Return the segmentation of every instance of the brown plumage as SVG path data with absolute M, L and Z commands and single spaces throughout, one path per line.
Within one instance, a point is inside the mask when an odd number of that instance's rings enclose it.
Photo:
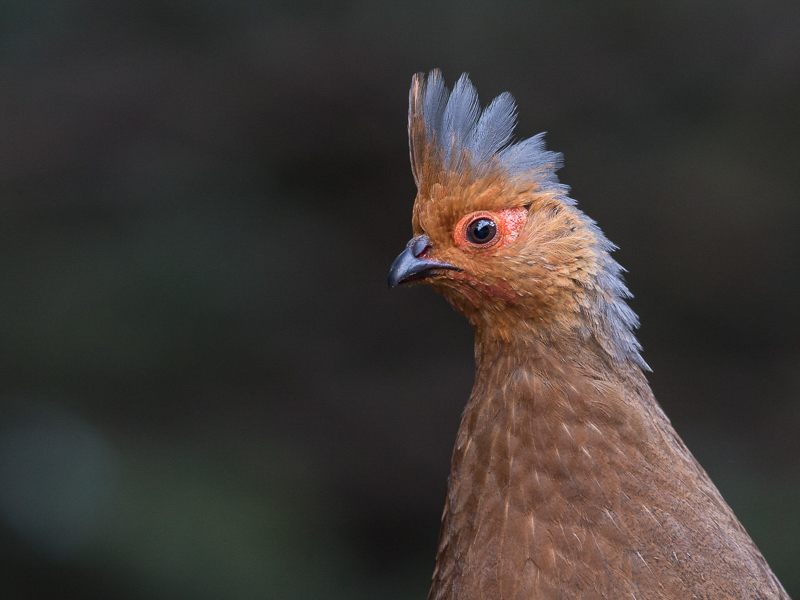
M 632 330 L 638 325 L 625 300 L 629 295 L 610 251 L 614 248 L 592 221 L 578 210 L 554 175 L 561 156 L 545 150 L 540 136 L 509 145 L 515 121 L 514 101 L 506 93 L 481 112 L 471 83 L 463 76 L 449 94 L 436 70 L 427 77 L 415 76 L 410 93 L 409 130 L 412 169 L 418 190 L 413 212 L 414 237 L 392 267 L 390 285 L 419 280 L 439 291 L 475 326 L 476 378 L 456 440 L 430 599 L 654 599 L 789 598 L 765 561 L 708 476 L 682 442 L 654 398 L 642 370 L 647 370 Z

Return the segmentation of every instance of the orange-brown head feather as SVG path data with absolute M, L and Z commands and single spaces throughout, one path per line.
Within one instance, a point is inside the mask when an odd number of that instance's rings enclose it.
M 630 295 L 621 278 L 622 269 L 608 254 L 614 248 L 591 219 L 578 210 L 555 174 L 561 163 L 561 154 L 545 150 L 543 134 L 511 144 L 517 114 L 514 99 L 503 93 L 481 112 L 475 90 L 464 74 L 450 93 L 437 70 L 425 76 L 418 73 L 412 80 L 409 108 L 409 140 L 412 169 L 418 189 L 412 220 L 414 236 L 427 236 L 430 242 L 425 258 L 457 268 L 432 272 L 423 281 L 441 293 L 474 324 L 480 335 L 509 339 L 519 334 L 592 343 L 614 361 L 631 361 L 646 368 L 639 354 L 640 348 L 632 332 L 638 321 L 624 300 Z M 489 244 L 471 243 L 465 237 L 471 224 L 482 218 L 493 222 L 497 232 Z

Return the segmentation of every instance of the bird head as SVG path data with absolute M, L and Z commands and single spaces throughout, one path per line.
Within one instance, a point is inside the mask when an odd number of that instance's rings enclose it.
M 426 283 L 441 294 L 481 332 L 492 332 L 506 338 L 523 329 L 546 336 L 602 337 L 609 354 L 620 359 L 632 354 L 639 363 L 638 345 L 631 331 L 637 319 L 624 300 L 630 295 L 621 278 L 621 268 L 608 254 L 614 248 L 592 220 L 579 211 L 554 173 L 561 165 L 561 154 L 545 150 L 543 134 L 512 143 L 517 106 L 509 93 L 499 95 L 482 111 L 474 87 L 463 74 L 450 93 L 437 70 L 427 75 L 414 75 L 410 92 L 408 125 L 411 165 L 418 192 L 412 212 L 413 237 L 391 267 L 389 287 L 412 282 Z

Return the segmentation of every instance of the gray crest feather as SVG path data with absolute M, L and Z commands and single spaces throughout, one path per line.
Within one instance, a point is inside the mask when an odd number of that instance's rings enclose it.
M 506 92 L 497 97 L 481 112 L 476 90 L 465 73 L 461 76 L 451 92 L 445 85 L 439 70 L 433 70 L 427 76 L 417 75 L 412 86 L 409 110 L 409 129 L 412 163 L 415 178 L 419 181 L 422 165 L 416 158 L 415 149 L 432 142 L 438 147 L 438 167 L 455 173 L 469 165 L 478 177 L 494 169 L 502 169 L 513 177 L 528 178 L 535 181 L 541 190 L 567 192 L 568 187 L 559 183 L 555 171 L 563 165 L 561 153 L 545 150 L 544 133 L 512 144 L 513 131 L 516 124 L 516 106 L 513 97 Z M 424 140 L 416 139 L 412 123 L 415 118 L 421 118 L 424 124 Z

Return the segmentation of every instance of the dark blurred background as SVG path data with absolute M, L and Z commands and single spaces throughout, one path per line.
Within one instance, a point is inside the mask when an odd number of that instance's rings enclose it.
M 387 268 L 408 239 L 414 187 L 408 163 L 405 116 L 411 74 L 439 66 L 449 84 L 468 70 L 484 104 L 506 89 L 519 100 L 521 138 L 546 130 L 548 145 L 567 157 L 561 175 L 582 207 L 616 243 L 643 325 L 640 332 L 655 394 L 792 594 L 800 596 L 800 67 L 800 2 L 351 2 L 223 0 L 8 0 L 0 5 L 0 575 L 3 598 L 424 599 L 431 573 L 452 443 L 472 381 L 472 336 L 468 324 L 427 288 L 386 291 Z

